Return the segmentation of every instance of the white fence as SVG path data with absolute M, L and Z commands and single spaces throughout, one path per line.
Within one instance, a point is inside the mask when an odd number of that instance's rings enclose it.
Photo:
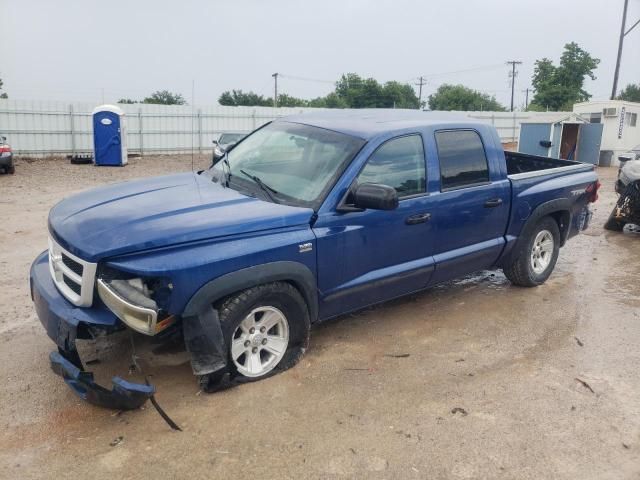
M 128 152 L 141 154 L 204 152 L 210 150 L 212 140 L 225 132 L 249 132 L 269 121 L 281 116 L 300 113 L 315 109 L 301 108 L 238 107 L 212 106 L 193 107 L 135 104 L 131 105 L 120 105 L 126 114 L 126 128 Z M 96 104 L 0 100 L 0 133 L 6 135 L 16 155 L 37 156 L 62 154 L 67 155 L 92 152 L 92 130 L 91 113 Z M 538 114 L 531 112 L 459 112 L 471 118 L 495 125 L 503 142 L 517 141 L 521 121 L 533 119 Z

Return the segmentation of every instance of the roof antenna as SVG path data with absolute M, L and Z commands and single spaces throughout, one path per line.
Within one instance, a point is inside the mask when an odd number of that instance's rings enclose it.
M 192 79 L 192 85 L 191 108 L 191 159 L 192 173 L 194 170 L 194 118 L 195 114 L 194 110 L 195 96 L 195 81 L 196 80 Z

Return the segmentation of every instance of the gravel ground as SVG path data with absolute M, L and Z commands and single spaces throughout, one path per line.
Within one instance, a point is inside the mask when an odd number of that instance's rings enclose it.
M 167 353 L 149 367 L 159 391 L 157 399 L 184 431 L 173 433 L 150 406 L 138 411 L 117 413 L 93 407 L 78 400 L 49 369 L 47 355 L 54 348 L 35 316 L 29 297 L 27 276 L 30 263 L 46 246 L 46 220 L 49 207 L 67 195 L 104 183 L 192 169 L 190 157 L 144 157 L 123 168 L 76 167 L 62 160 L 17 161 L 17 174 L 0 176 L 0 203 L 3 212 L 0 227 L 0 351 L 0 478 L 355 478 L 448 479 L 495 478 L 516 479 L 636 479 L 640 477 L 640 353 L 640 293 L 640 238 L 635 233 L 614 234 L 601 229 L 615 199 L 612 189 L 615 169 L 599 169 L 603 189 L 591 229 L 563 248 L 555 272 L 545 285 L 532 289 L 514 288 L 498 271 L 481 273 L 315 327 L 309 352 L 297 367 L 270 379 L 212 395 L 200 394 L 183 355 Z M 96 353 L 119 361 L 103 362 L 101 375 L 127 374 L 119 369 L 128 357 L 114 349 Z M 207 158 L 198 158 L 195 167 L 207 165 Z

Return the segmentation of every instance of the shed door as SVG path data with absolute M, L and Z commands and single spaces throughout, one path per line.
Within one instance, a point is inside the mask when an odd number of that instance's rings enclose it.
M 603 124 L 582 124 L 580 127 L 578 139 L 576 161 L 598 165 L 599 160 L 601 140 L 603 129 Z
M 560 159 L 561 142 L 563 127 L 563 123 L 555 123 L 552 127 L 553 129 L 552 140 L 552 145 L 548 157 Z
M 104 111 L 105 112 L 97 112 L 93 117 L 94 141 L 94 160 L 97 165 L 122 165 L 122 160 L 120 118 L 116 113 Z
M 521 126 L 519 144 L 519 151 L 522 153 L 544 156 L 548 156 L 548 149 L 540 144 L 541 141 L 549 142 L 551 134 L 551 124 L 523 123 Z

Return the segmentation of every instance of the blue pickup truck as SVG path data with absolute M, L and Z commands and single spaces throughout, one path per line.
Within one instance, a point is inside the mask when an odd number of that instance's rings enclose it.
M 53 206 L 49 216 L 49 248 L 33 262 L 30 275 L 31 293 L 40 320 L 59 349 L 50 356 L 52 367 L 81 397 L 96 404 L 116 408 L 136 408 L 152 395 L 155 387 L 114 377 L 111 391 L 97 384 L 84 368 L 75 345 L 77 339 L 91 339 L 127 328 L 135 335 L 157 336 L 181 335 L 202 388 L 209 391 L 264 378 L 294 366 L 307 348 L 311 324 L 442 283 L 480 269 L 501 268 L 512 283 L 530 288 L 544 283 L 554 268 L 561 246 L 590 223 L 589 203 L 596 201 L 599 184 L 592 165 L 504 151 L 493 126 L 423 112 L 365 111 L 329 112 L 286 117 L 264 125 L 216 158 L 210 169 L 111 185 L 74 195 Z

